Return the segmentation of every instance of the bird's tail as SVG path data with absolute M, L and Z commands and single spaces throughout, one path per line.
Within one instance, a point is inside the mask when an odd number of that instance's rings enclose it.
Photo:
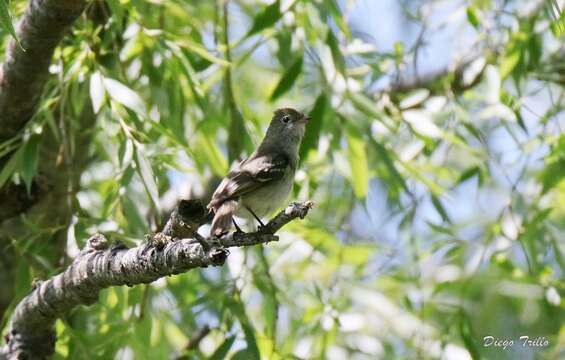
M 227 200 L 220 205 L 215 212 L 215 215 L 211 227 L 210 234 L 218 237 L 226 233 L 231 229 L 232 225 L 233 214 L 237 207 L 237 200 Z

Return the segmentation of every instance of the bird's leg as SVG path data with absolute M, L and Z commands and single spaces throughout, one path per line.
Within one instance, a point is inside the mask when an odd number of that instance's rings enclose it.
M 243 231 L 238 225 L 232 217 L 232 221 L 236 229 L 236 233 L 244 233 Z
M 260 230 L 265 226 L 264 224 L 258 216 L 247 206 L 245 206 L 245 207 L 252 215 L 257 221 L 259 224 L 258 231 L 262 231 Z

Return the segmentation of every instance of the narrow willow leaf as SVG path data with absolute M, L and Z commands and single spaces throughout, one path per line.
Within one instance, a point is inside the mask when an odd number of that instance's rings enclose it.
M 223 66 L 229 66 L 230 64 L 229 62 L 216 56 L 211 53 L 203 46 L 193 41 L 187 39 L 183 39 L 182 41 L 177 42 L 177 44 L 186 48 L 190 51 L 215 64 Z
M 347 136 L 348 151 L 347 152 L 349 162 L 351 170 L 350 178 L 355 195 L 359 198 L 366 196 L 368 189 L 369 175 L 369 171 L 366 154 L 365 143 L 359 135 L 351 131 Z
M 346 37 L 351 37 L 351 32 L 346 20 L 344 18 L 343 13 L 338 4 L 336 0 L 324 0 L 324 4 L 329 11 L 334 20 L 336 24 Z
M 477 13 L 477 9 L 475 7 L 471 6 L 470 5 L 467 9 L 467 18 L 469 22 L 475 29 L 478 29 L 480 24 L 480 21 Z
M 452 223 L 449 216 L 443 205 L 440 200 L 437 197 L 432 195 L 431 199 L 433 205 L 440 215 L 443 220 L 448 223 Z
M 145 104 L 138 94 L 125 85 L 118 81 L 110 78 L 103 78 L 103 83 L 109 95 L 113 100 L 122 105 L 130 109 L 139 115 L 143 117 L 147 117 L 147 113 Z
M 434 139 L 442 137 L 442 132 L 440 128 L 433 122 L 430 112 L 425 110 L 407 110 L 402 113 L 404 120 L 409 123 L 412 129 L 417 133 L 424 136 Z
M 4 166 L 0 172 L 0 188 L 2 188 L 7 181 L 12 175 L 16 169 L 20 161 L 21 156 L 23 147 L 18 150 L 18 151 L 14 153 L 10 159 Z
M 141 178 L 145 188 L 152 201 L 154 205 L 155 209 L 159 210 L 159 197 L 158 188 L 156 183 L 154 174 L 150 163 L 144 155 L 142 151 L 138 145 L 135 152 L 135 160 L 137 167 L 137 171 Z
M 204 134 L 200 134 L 197 139 L 194 148 L 196 148 L 192 151 L 195 155 L 194 159 L 202 163 L 207 166 L 209 166 L 213 173 L 219 176 L 225 176 L 229 166 L 228 162 L 216 145 L 214 140 L 211 137 L 211 135 Z
M 384 113 L 380 111 L 376 108 L 375 104 L 370 98 L 363 94 L 359 93 L 349 93 L 348 97 L 356 108 L 367 116 L 372 119 L 382 120 L 384 116 Z
M 461 173 L 456 183 L 460 184 L 470 179 L 476 175 L 476 176 L 480 177 L 481 171 L 480 167 L 478 166 L 472 166 Z
M 505 56 L 505 57 L 500 65 L 500 76 L 503 80 L 504 79 L 515 69 L 518 64 L 520 60 L 521 54 L 521 50 L 517 49 L 515 49 Z
M 228 157 L 230 163 L 239 159 L 243 150 L 251 147 L 252 143 L 247 131 L 243 117 L 241 113 L 235 104 L 235 100 L 230 101 L 229 111 L 230 113 L 230 123 L 228 139 Z
M 89 91 L 93 108 L 94 113 L 97 114 L 100 110 L 103 104 L 105 97 L 105 91 L 103 82 L 103 78 L 100 72 L 94 72 L 90 78 Z
M 288 91 L 294 84 L 296 80 L 300 74 L 302 69 L 303 59 L 302 55 L 296 59 L 287 71 L 283 75 L 272 94 L 269 100 L 273 101 Z
M 30 191 L 34 175 L 35 176 L 37 167 L 39 150 L 39 144 L 40 136 L 37 134 L 35 134 L 30 137 L 28 141 L 24 144 L 23 149 L 21 161 L 21 168 L 20 173 L 25 184 L 28 192 Z
M 0 24 L 4 29 L 8 31 L 20 47 L 23 51 L 24 50 L 18 38 L 12 23 L 12 19 L 9 8 L 7 0 L 0 0 Z
M 384 163 L 388 171 L 392 177 L 405 191 L 409 192 L 409 190 L 405 180 L 398 170 L 394 164 L 393 158 L 389 155 L 389 150 L 386 149 L 384 145 L 376 141 L 372 141 L 372 145 L 374 146 L 377 153 L 380 158 Z
M 459 328 L 459 332 L 466 348 L 471 354 L 473 359 L 481 359 L 482 357 L 480 352 L 480 348 L 476 343 L 477 335 L 473 333 L 471 326 L 471 322 L 468 316 L 462 311 L 461 316 L 462 318 L 458 320 Z
M 339 72 L 345 73 L 345 60 L 339 47 L 338 41 L 335 35 L 331 29 L 329 29 L 326 38 L 326 42 L 330 49 L 334 63 Z
M 413 177 L 422 183 L 431 191 L 434 196 L 439 197 L 444 193 L 444 189 L 433 181 L 428 178 L 421 172 L 416 169 L 408 162 L 401 162 L 406 171 Z
M 209 359 L 210 360 L 223 360 L 227 358 L 227 355 L 233 344 L 235 340 L 235 336 L 231 336 L 226 338 L 222 344 L 216 349 Z
M 247 33 L 246 38 L 265 29 L 272 26 L 280 19 L 282 15 L 280 11 L 280 1 L 278 0 L 272 4 L 268 6 L 253 19 L 253 24 L 251 28 Z
M 226 299 L 226 305 L 237 318 L 243 330 L 246 343 L 247 343 L 247 348 L 243 350 L 246 354 L 245 359 L 261 359 L 260 352 L 257 343 L 255 335 L 255 331 L 249 318 L 247 314 L 244 306 L 239 299 Z
M 328 101 L 326 96 L 323 92 L 317 98 L 312 110 L 310 114 L 311 119 L 307 125 L 308 129 L 305 134 L 300 150 L 300 157 L 302 161 L 305 158 L 310 150 L 314 149 L 317 147 L 320 134 L 324 119 L 324 115 L 326 110 Z

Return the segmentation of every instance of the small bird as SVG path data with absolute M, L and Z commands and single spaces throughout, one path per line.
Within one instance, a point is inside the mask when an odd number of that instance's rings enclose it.
M 237 164 L 233 168 L 217 187 L 207 208 L 215 213 L 212 223 L 210 234 L 219 237 L 229 232 L 233 224 L 238 232 L 242 231 L 233 219 L 233 215 L 249 219 L 255 218 L 262 227 L 261 218 L 270 214 L 282 206 L 291 191 L 299 158 L 299 148 L 305 133 L 305 126 L 311 118 L 292 108 L 282 108 L 275 111 L 264 139 L 255 151 L 246 159 Z

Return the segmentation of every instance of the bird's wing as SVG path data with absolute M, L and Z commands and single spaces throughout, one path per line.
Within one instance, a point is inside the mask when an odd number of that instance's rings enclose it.
M 214 209 L 226 200 L 237 198 L 261 187 L 272 181 L 281 179 L 284 175 L 289 163 L 288 157 L 282 153 L 275 155 L 270 155 L 252 156 L 243 162 L 226 176 L 215 191 L 208 207 Z

